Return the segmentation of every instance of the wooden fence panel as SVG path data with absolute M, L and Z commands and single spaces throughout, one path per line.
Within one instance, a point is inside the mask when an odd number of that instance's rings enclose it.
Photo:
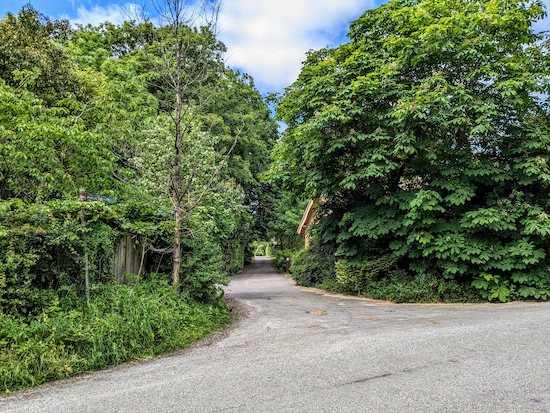
M 144 251 L 144 246 L 136 244 L 136 238 L 131 234 L 125 234 L 123 238 L 117 247 L 113 262 L 113 272 L 117 281 L 122 284 L 125 280 L 124 273 L 138 274 L 140 269 L 142 258 Z M 143 266 L 145 266 L 145 257 L 143 257 Z

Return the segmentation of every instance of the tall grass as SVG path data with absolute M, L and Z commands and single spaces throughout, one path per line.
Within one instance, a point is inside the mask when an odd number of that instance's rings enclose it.
M 38 315 L 18 318 L 0 313 L 0 393 L 8 393 L 49 381 L 126 362 L 138 358 L 150 357 L 189 346 L 230 321 L 229 311 L 223 302 L 207 305 L 185 300 L 167 283 L 148 281 L 134 286 L 116 285 L 105 285 L 95 288 L 87 305 L 70 291 L 63 291 L 56 302 L 46 308 Z

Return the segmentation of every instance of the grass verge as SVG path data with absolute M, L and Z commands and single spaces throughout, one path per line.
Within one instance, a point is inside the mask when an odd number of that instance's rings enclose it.
M 146 358 L 187 347 L 231 321 L 230 312 L 223 301 L 213 304 L 202 304 L 183 299 L 167 282 L 149 281 L 132 286 L 120 285 L 103 285 L 93 289 L 88 305 L 70 291 L 61 291 L 59 298 L 49 308 L 43 308 L 41 314 L 24 317 L 15 317 L 0 313 L 0 395 L 32 387 L 42 383 L 127 362 L 139 358 Z

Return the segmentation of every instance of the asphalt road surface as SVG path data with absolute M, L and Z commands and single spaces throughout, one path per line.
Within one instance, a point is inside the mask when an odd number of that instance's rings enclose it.
M 173 355 L 58 382 L 0 399 L 0 412 L 404 412 L 550 412 L 550 303 L 516 303 L 500 305 L 393 305 L 370 300 L 349 298 L 295 288 L 291 280 L 274 272 L 269 259 L 260 257 L 252 268 L 232 280 L 229 296 L 249 305 L 250 314 L 220 340 Z

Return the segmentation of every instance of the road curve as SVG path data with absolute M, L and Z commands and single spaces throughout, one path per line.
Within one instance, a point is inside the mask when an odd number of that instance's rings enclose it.
M 550 303 L 516 303 L 501 305 L 397 305 L 317 293 L 296 288 L 291 280 L 276 273 L 268 257 L 259 257 L 253 267 L 233 279 L 226 294 L 251 306 L 250 315 L 224 339 L 209 346 L 199 346 L 182 353 L 62 381 L 0 399 L 0 412 L 385 412 L 550 412 Z

